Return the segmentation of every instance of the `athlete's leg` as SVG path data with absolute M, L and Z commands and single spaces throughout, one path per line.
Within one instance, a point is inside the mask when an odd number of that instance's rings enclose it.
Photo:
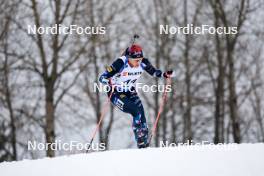
M 136 139 L 138 143 L 138 147 L 141 148 L 143 148 L 147 146 L 148 140 L 148 129 L 145 116 L 143 104 L 142 103 L 136 92 L 132 92 L 131 95 L 130 100 L 134 102 L 136 107 L 137 108 L 139 112 L 137 116 L 133 116 L 133 129 L 135 136 Z
M 114 105 L 124 112 L 129 113 L 133 116 L 133 129 L 135 136 L 135 138 L 138 144 L 138 147 L 145 147 L 147 144 L 148 134 L 148 130 L 143 106 L 140 99 L 139 98 L 136 93 L 121 93 L 115 92 L 112 97 L 111 100 Z

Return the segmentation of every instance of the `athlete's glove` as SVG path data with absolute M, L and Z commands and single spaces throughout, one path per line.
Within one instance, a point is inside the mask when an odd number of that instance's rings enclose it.
M 163 73 L 163 77 L 168 78 L 174 77 L 176 75 L 173 74 L 173 70 L 168 70 L 170 71 L 167 71 Z
M 99 79 L 99 80 L 102 84 L 109 85 L 110 82 L 109 79 L 108 79 L 103 76 L 102 75 Z

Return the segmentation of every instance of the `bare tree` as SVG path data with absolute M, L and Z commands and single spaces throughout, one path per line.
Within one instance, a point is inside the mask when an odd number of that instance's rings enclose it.
M 61 36 L 57 33 L 50 36 L 50 39 L 44 38 L 39 32 L 34 36 L 27 34 L 29 41 L 33 41 L 34 46 L 37 48 L 37 52 L 28 52 L 27 57 L 23 60 L 24 64 L 24 69 L 28 70 L 37 75 L 42 80 L 45 94 L 45 123 L 44 127 L 46 142 L 50 144 L 55 142 L 55 112 L 58 105 L 67 93 L 74 85 L 79 76 L 89 62 L 88 59 L 83 65 L 78 65 L 77 62 L 85 51 L 88 41 L 77 46 L 76 51 L 70 52 L 65 61 L 61 60 L 64 58 L 61 56 L 69 47 L 70 43 L 74 41 L 69 41 L 69 35 Z M 40 9 L 43 6 L 47 7 L 51 10 L 53 19 L 52 24 L 57 25 L 57 29 L 59 32 L 59 28 L 58 24 L 62 24 L 66 21 L 73 25 L 77 17 L 80 1 L 73 2 L 68 0 L 65 5 L 61 0 L 55 1 L 49 1 L 49 5 L 45 3 L 41 3 L 34 0 L 30 0 L 31 4 L 25 7 L 30 7 L 32 14 L 32 18 L 37 29 L 43 25 L 42 16 Z M 73 69 L 77 67 L 78 71 L 69 82 L 66 86 L 60 87 L 64 84 L 61 81 L 68 71 Z M 18 21 L 14 21 L 21 32 L 27 33 L 23 25 Z M 47 152 L 47 156 L 52 157 L 55 155 L 49 144 Z
M 10 155 L 10 160 L 17 160 L 17 142 L 16 138 L 17 132 L 17 126 L 15 110 L 13 106 L 14 100 L 14 94 L 12 89 L 15 83 L 12 79 L 13 75 L 12 74 L 13 65 L 17 62 L 14 58 L 10 51 L 9 44 L 10 46 L 9 38 L 9 34 L 11 23 L 11 18 L 15 17 L 15 12 L 17 9 L 19 2 L 15 1 L 11 2 L 1 2 L 1 12 L 0 17 L 3 22 L 3 25 L 0 32 L 0 44 L 1 48 L 0 53 L 1 62 L 0 73 L 0 77 L 1 81 L 0 86 L 0 102 L 2 108 L 7 110 L 9 119 L 8 120 L 8 125 L 10 128 L 10 135 L 5 137 L 6 131 L 0 131 L 2 132 L 1 137 L 1 145 L 2 143 L 1 149 L 6 150 L 6 156 L 3 157 L 8 160 Z M 4 130 L 6 129 L 5 117 L 4 109 L 2 115 L 0 122 Z M 11 143 L 11 151 L 6 147 L 5 143 Z
M 228 73 L 228 81 L 229 99 L 229 103 L 230 117 L 232 122 L 233 136 L 234 140 L 237 144 L 241 142 L 241 138 L 238 111 L 237 113 L 238 108 L 237 101 L 236 82 L 235 77 L 235 61 L 234 56 L 235 46 L 239 37 L 241 33 L 240 31 L 242 27 L 247 15 L 249 12 L 249 1 L 243 0 L 238 4 L 237 5 L 237 9 L 235 21 L 236 22 L 232 23 L 233 19 L 227 15 L 227 13 L 222 3 L 222 2 L 217 0 L 212 2 L 212 6 L 215 10 L 215 15 L 217 15 L 217 18 L 221 19 L 221 21 L 224 27 L 229 28 L 227 27 L 237 26 L 238 33 L 233 35 L 225 35 L 226 49 L 227 55 Z

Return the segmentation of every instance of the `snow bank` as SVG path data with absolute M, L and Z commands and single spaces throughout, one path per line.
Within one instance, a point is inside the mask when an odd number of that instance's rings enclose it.
M 154 176 L 264 176 L 264 144 L 242 144 L 228 147 L 206 146 L 189 146 L 160 148 L 136 149 L 119 150 L 86 154 L 82 154 L 67 156 L 52 158 L 47 158 L 36 160 L 26 160 L 15 162 L 5 162 L 0 164 L 0 175 L 3 176 L 83 176 L 145 176 L 149 175 Z

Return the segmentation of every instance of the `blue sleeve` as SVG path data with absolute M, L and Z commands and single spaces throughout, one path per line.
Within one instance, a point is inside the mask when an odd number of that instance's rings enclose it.
M 121 70 L 121 69 L 124 65 L 124 63 L 122 59 L 119 58 L 115 60 L 112 64 L 112 65 L 107 67 L 104 73 L 100 76 L 99 81 L 100 81 L 100 83 L 103 78 L 107 79 L 113 76 Z
M 158 69 L 157 69 L 151 64 L 147 58 L 143 58 L 142 63 L 141 62 L 143 69 L 144 67 L 144 70 L 152 76 L 159 77 L 163 76 L 162 75 L 162 71 Z

